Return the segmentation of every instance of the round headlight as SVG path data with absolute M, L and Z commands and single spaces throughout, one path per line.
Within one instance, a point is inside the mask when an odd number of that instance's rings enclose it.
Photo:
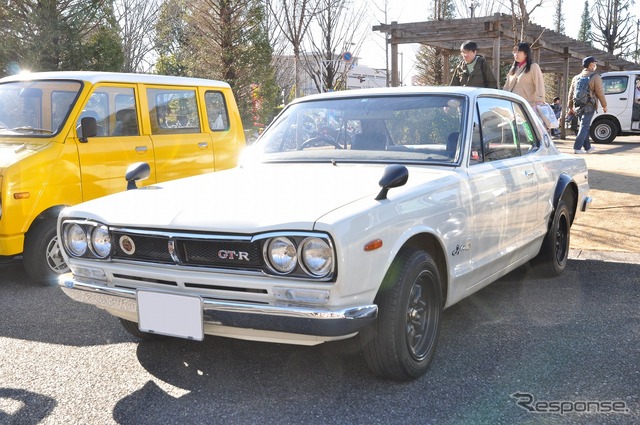
M 333 251 L 327 241 L 323 239 L 314 237 L 305 239 L 301 246 L 302 254 L 302 260 L 304 268 L 312 275 L 320 277 L 324 276 L 331 272 L 333 265 Z
M 97 257 L 103 258 L 107 257 L 111 251 L 111 241 L 110 236 L 108 230 L 106 226 L 102 225 L 94 228 L 91 235 L 91 239 L 93 250 Z
M 297 263 L 297 254 L 295 245 L 291 240 L 285 237 L 276 237 L 268 243 L 266 251 L 267 260 L 274 270 L 278 273 L 286 274 L 295 270 Z
M 87 240 L 87 236 L 84 230 L 80 225 L 76 224 L 72 224 L 67 226 L 65 230 L 64 237 L 65 241 L 64 242 L 70 253 L 75 256 L 81 256 L 85 254 L 87 250 L 88 244 Z

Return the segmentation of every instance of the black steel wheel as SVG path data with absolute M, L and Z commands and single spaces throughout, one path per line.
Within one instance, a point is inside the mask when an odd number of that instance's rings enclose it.
M 566 266 L 568 258 L 570 243 L 570 237 L 571 215 L 568 207 L 564 201 L 560 200 L 554 211 L 552 220 L 547 233 L 543 241 L 540 252 L 533 262 L 534 268 L 537 273 L 546 277 L 552 277 L 560 275 L 564 270 Z
M 435 263 L 427 252 L 412 248 L 403 250 L 394 261 L 384 280 L 376 299 L 379 311 L 377 320 L 361 332 L 361 342 L 366 361 L 373 372 L 382 377 L 397 380 L 407 380 L 419 377 L 428 369 L 435 353 L 441 325 L 442 301 L 441 280 Z

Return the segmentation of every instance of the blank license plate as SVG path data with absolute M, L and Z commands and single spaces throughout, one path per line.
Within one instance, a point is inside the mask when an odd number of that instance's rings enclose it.
M 137 291 L 137 296 L 139 327 L 140 331 L 202 341 L 204 337 L 202 300 L 198 297 L 145 291 Z

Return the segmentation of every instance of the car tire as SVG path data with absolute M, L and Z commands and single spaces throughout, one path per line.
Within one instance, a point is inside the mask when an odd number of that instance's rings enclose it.
M 401 251 L 387 273 L 375 301 L 379 307 L 377 319 L 363 330 L 360 335 L 362 348 L 367 364 L 374 373 L 384 378 L 403 381 L 419 377 L 427 370 L 434 356 L 441 327 L 442 303 L 441 281 L 437 267 L 433 259 L 427 252 L 412 248 Z
M 592 139 L 595 143 L 608 144 L 612 142 L 616 137 L 618 133 L 618 128 L 616 124 L 611 120 L 607 119 L 599 119 L 592 124 L 590 128 L 590 135 Z
M 58 241 L 55 219 L 45 219 L 36 224 L 26 233 L 23 256 L 23 264 L 27 273 L 32 280 L 50 286 L 56 285 L 61 274 L 69 272 L 70 270 L 62 255 L 61 248 Z
M 569 252 L 570 242 L 570 237 L 571 215 L 569 209 L 564 201 L 560 200 L 556 206 L 550 226 L 542 244 L 540 252 L 533 262 L 534 269 L 537 274 L 546 277 L 554 277 L 560 275 L 564 270 L 566 266 Z
M 146 340 L 157 340 L 167 338 L 163 335 L 161 335 L 144 332 L 140 330 L 137 323 L 127 320 L 120 318 L 120 322 L 126 331 L 133 336 L 139 339 Z

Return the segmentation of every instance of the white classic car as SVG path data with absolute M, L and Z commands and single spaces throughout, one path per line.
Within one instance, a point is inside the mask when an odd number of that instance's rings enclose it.
M 583 158 L 559 153 L 536 114 L 520 97 L 501 90 L 447 87 L 358 90 L 309 96 L 288 105 L 253 146 L 246 150 L 239 166 L 230 170 L 176 180 L 97 199 L 65 209 L 59 216 L 58 232 L 71 273 L 61 276 L 59 286 L 73 299 L 101 307 L 120 319 L 127 331 L 142 339 L 164 335 L 201 340 L 205 334 L 253 340 L 312 345 L 358 335 L 368 366 L 379 376 L 399 380 L 416 378 L 426 371 L 435 353 L 443 310 L 529 261 L 544 275 L 559 275 L 566 266 L 572 222 L 590 204 L 587 170 Z M 146 174 L 135 167 L 126 175 L 132 186 Z

